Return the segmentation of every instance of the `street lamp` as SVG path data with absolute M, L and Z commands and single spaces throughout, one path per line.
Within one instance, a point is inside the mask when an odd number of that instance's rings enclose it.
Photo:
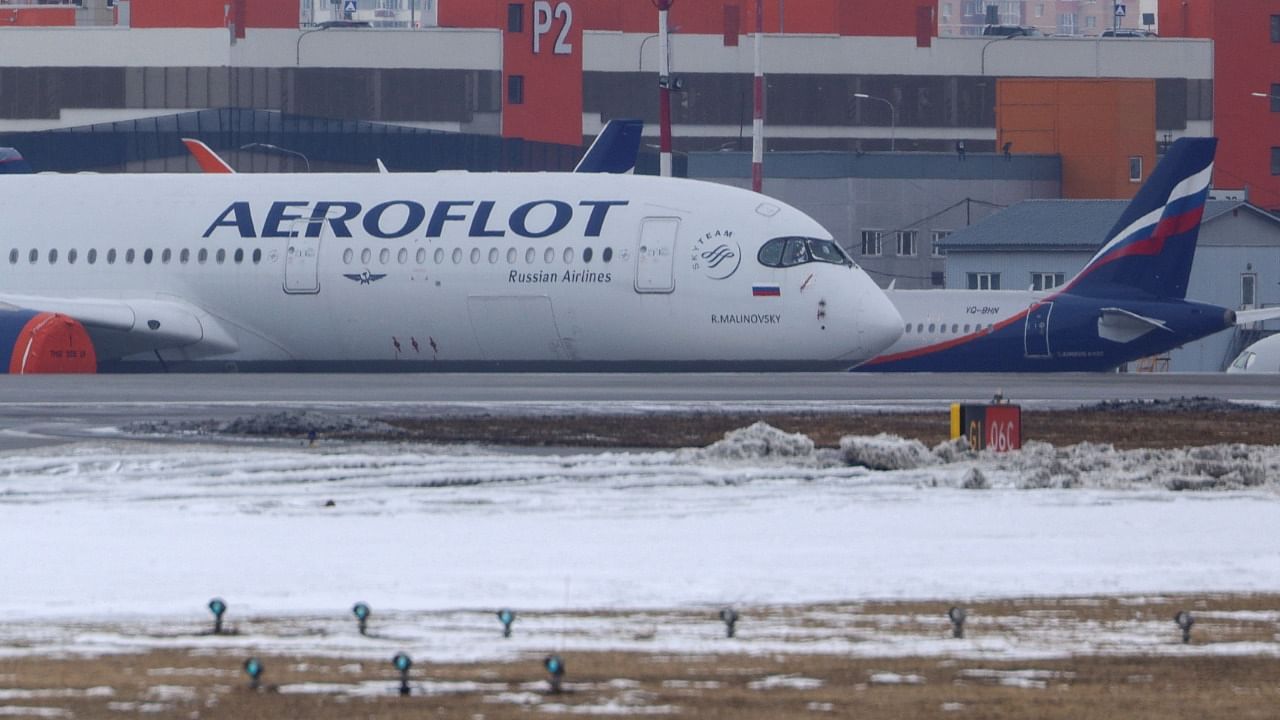
M 267 143 L 250 143 L 241 146 L 239 150 L 265 150 L 270 152 L 274 152 L 301 158 L 304 163 L 307 173 L 311 173 L 311 167 L 307 156 L 297 151 Z
M 858 99 L 873 100 L 885 103 L 889 108 L 891 112 L 891 152 L 896 151 L 896 108 L 894 104 L 887 99 L 862 93 L 854 93 L 853 97 Z

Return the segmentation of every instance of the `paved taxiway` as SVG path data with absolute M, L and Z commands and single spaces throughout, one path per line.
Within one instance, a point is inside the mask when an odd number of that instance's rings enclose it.
M 718 408 L 749 409 L 753 406 L 837 411 L 862 406 L 944 407 L 952 401 L 987 401 L 998 390 L 1011 400 L 1033 407 L 1070 407 L 1110 399 L 1146 399 L 1205 396 L 1228 400 L 1280 403 L 1280 377 L 1255 375 L 1195 374 L 1067 374 L 1045 375 L 786 373 L 695 374 L 428 374 L 178 374 L 0 377 L 0 428 L 9 439 L 0 441 L 0 447 L 29 444 L 38 436 L 77 436 L 98 427 L 120 425 L 139 420 L 223 418 L 284 410 L 307 410 L 364 415 L 491 412 L 521 414 L 568 412 L 662 412 Z

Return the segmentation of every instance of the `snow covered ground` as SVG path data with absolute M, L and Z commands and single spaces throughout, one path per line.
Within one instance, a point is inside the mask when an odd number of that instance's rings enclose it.
M 366 600 L 382 620 L 386 648 L 412 641 L 424 653 L 509 653 L 536 645 L 480 643 L 498 626 L 492 610 L 557 611 L 522 618 L 517 629 L 556 631 L 570 647 L 618 647 L 659 635 L 658 648 L 685 652 L 715 640 L 719 628 L 701 626 L 670 635 L 646 612 L 605 629 L 563 611 L 715 608 L 902 598 L 956 601 L 991 597 L 1241 591 L 1280 592 L 1280 483 L 1280 449 L 1227 446 L 1214 450 L 1120 453 L 1098 445 L 1056 450 L 1045 445 L 1003 457 L 916 448 L 890 438 L 846 441 L 845 451 L 815 450 L 806 439 L 758 427 L 716 447 L 669 452 L 557 452 L 374 444 L 302 447 L 293 442 L 187 443 L 102 440 L 0 455 L 0 642 L 107 652 L 174 644 L 206 627 L 210 597 L 226 598 L 232 623 L 262 622 L 281 648 L 348 652 L 355 632 L 331 636 L 315 628 L 334 621 L 351 625 L 350 606 Z M 903 469 L 878 471 L 848 465 L 845 458 L 867 450 Z M 849 638 L 816 632 L 805 640 L 819 650 L 848 651 Z M 1025 652 L 1042 646 L 977 646 L 974 652 Z M 1148 631 L 1121 630 L 1113 642 L 1120 649 Z M 766 653 L 782 642 L 766 633 L 755 638 Z M 220 638 L 230 648 L 250 639 Z

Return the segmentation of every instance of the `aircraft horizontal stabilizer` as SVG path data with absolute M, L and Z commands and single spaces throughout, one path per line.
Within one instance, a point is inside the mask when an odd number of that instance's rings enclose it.
M 1163 321 L 1147 317 L 1119 308 L 1102 308 L 1098 323 L 1098 333 L 1101 338 L 1119 343 L 1127 343 L 1137 339 L 1154 330 L 1162 330 L 1166 332 L 1173 332 Z
M 1280 319 L 1280 307 L 1274 307 L 1251 310 L 1246 310 L 1236 311 L 1236 325 L 1242 325 L 1256 323 L 1276 319 Z

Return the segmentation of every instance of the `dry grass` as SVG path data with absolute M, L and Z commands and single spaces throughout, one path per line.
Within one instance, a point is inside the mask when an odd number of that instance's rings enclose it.
M 813 438 L 820 446 L 835 447 L 842 435 L 872 435 L 883 432 L 920 440 L 931 447 L 949 437 L 949 413 L 945 412 L 898 412 L 841 414 L 760 412 L 756 413 L 695 413 L 655 416 L 633 415 L 570 415 L 553 419 L 505 416 L 391 418 L 385 421 L 408 431 L 412 439 L 436 442 L 497 443 L 510 445 L 663 448 L 704 446 L 722 438 L 725 432 L 762 421 L 789 432 L 801 432 Z M 1025 411 L 1023 415 L 1023 439 L 1045 441 L 1059 446 L 1084 442 L 1111 443 L 1120 448 L 1165 448 L 1208 445 L 1217 443 L 1280 444 L 1280 416 L 1274 410 L 1242 408 L 1238 410 L 1189 413 L 1158 413 L 1118 410 Z
M 1009 600 L 972 604 L 970 636 L 1005 637 L 1065 627 L 1088 627 L 1159 620 L 1170 628 L 1161 652 L 1147 655 L 1058 653 L 1054 659 L 992 660 L 973 652 L 925 657 L 885 658 L 809 654 L 801 647 L 794 654 L 683 656 L 654 653 L 566 653 L 568 692 L 554 697 L 547 693 L 538 656 L 500 663 L 416 665 L 412 674 L 417 693 L 405 699 L 395 695 L 396 677 L 388 662 L 327 657 L 264 656 L 266 691 L 250 691 L 239 668 L 243 657 L 194 647 L 92 658 L 38 657 L 0 661 L 0 707 L 39 707 L 65 711 L 80 719 L 142 715 L 158 718 L 435 718 L 498 719 L 573 713 L 587 718 L 626 708 L 637 714 L 665 710 L 685 717 L 753 719 L 801 717 L 916 718 L 1003 718 L 1172 720 L 1214 718 L 1275 718 L 1280 702 L 1277 653 L 1280 631 L 1275 621 L 1246 615 L 1215 619 L 1214 613 L 1280 609 L 1280 596 L 1223 596 L 1189 598 L 1070 598 Z M 745 631 L 755 622 L 838 623 L 848 633 L 887 624 L 903 637 L 946 634 L 935 620 L 946 608 L 941 603 L 861 603 L 807 607 L 743 608 Z M 1193 643 L 1197 646 L 1252 640 L 1271 647 L 1270 654 L 1235 657 L 1193 651 L 1181 657 L 1171 616 L 1182 607 L 1204 614 Z M 14 690 L 112 688 L 62 697 L 15 697 Z M 300 683 L 335 683 L 329 692 L 295 694 Z M 817 681 L 760 688 L 761 681 L 782 676 Z M 364 683 L 365 694 L 343 693 Z M 891 682 L 893 674 L 913 682 Z

